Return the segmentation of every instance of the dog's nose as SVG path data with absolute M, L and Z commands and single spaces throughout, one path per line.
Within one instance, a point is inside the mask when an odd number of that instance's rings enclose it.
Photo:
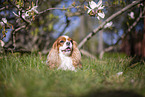
M 70 44 L 70 42 L 66 42 L 66 45 L 69 46 Z

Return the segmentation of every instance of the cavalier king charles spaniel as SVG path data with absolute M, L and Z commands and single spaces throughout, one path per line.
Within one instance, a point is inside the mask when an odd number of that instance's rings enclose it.
M 47 61 L 49 65 L 50 68 L 55 68 L 65 70 L 69 70 L 76 71 L 76 68 L 80 67 L 78 68 L 81 68 L 82 67 L 81 62 L 81 55 L 79 49 L 77 47 L 77 43 L 69 37 L 67 36 L 60 36 L 54 43 L 47 57 Z

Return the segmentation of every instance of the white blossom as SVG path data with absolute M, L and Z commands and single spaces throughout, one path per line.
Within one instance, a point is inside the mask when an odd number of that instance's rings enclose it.
M 108 22 L 104 27 L 104 28 L 108 28 L 112 26 L 113 24 L 112 20 L 111 22 Z
M 105 16 L 104 12 L 100 13 L 99 12 L 97 17 L 100 21 L 100 16 L 102 18 L 106 17 Z
M 91 9 L 94 9 L 99 6 L 93 1 L 91 1 L 90 3 L 89 1 L 89 6 L 90 4 Z
M 22 16 L 25 20 L 25 17 L 29 17 L 29 16 L 28 12 L 25 13 L 23 13 Z
M 25 12 L 27 13 L 22 14 L 22 17 L 26 18 L 24 17 L 29 17 L 29 13 L 33 11 L 36 13 L 37 13 L 39 12 L 35 9 L 39 6 L 35 6 L 33 7 L 29 10 Z
M 105 15 L 103 11 L 101 10 L 105 8 L 104 7 L 102 4 L 102 0 L 100 0 L 97 5 L 94 1 L 90 1 L 89 3 L 89 7 L 87 6 L 86 6 L 88 9 L 87 13 L 93 16 L 95 16 L 96 15 L 98 19 L 106 17 L 105 16 Z
M 38 13 L 37 8 L 39 6 L 35 6 L 31 9 L 36 13 Z
M 38 13 L 38 11 L 36 10 L 38 6 L 33 6 L 30 10 L 26 11 L 26 13 L 34 11 L 36 13 Z
M 97 5 L 99 10 L 104 9 L 104 6 L 102 4 L 102 0 L 100 0 Z
M 139 6 L 144 6 L 143 3 L 140 3 Z
M 21 8 L 19 7 L 21 6 L 17 5 L 16 4 L 17 8 Z
M 6 24 L 7 23 L 7 19 L 6 18 L 2 18 L 2 21 Z
M 0 41 L 2 48 L 5 44 L 1 39 Z
M 0 22 L 0 25 L 3 26 L 4 26 L 4 23 L 2 22 Z
M 128 14 L 132 20 L 133 19 L 136 18 L 134 16 L 134 12 L 131 12 Z
M 25 12 L 26 11 L 22 10 L 22 18 L 24 18 L 25 20 L 25 18 L 30 16 L 29 12 L 30 14 L 33 10 L 36 14 L 37 13 L 39 12 L 36 10 L 38 6 L 35 6 L 33 7 L 29 10 Z M 16 16 L 19 17 L 20 16 L 20 12 L 19 10 L 18 15 L 14 12 L 12 13 Z

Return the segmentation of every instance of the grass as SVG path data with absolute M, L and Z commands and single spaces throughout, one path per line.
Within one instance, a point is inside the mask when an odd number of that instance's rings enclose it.
M 77 72 L 57 70 L 50 70 L 46 64 L 43 62 L 46 60 L 46 56 L 40 57 L 41 56 L 35 54 L 27 55 L 20 56 L 19 54 L 1 54 L 0 57 L 0 97 L 71 97 L 78 97 L 82 96 L 83 97 L 116 97 L 145 97 L 145 63 L 144 61 L 133 63 L 131 63 L 133 59 L 134 58 L 125 57 L 124 55 L 116 54 L 105 54 L 105 57 L 101 60 L 98 59 L 96 60 L 84 57 L 82 58 L 83 68 L 82 70 L 77 70 Z M 117 73 L 119 72 L 123 72 L 123 75 L 118 76 Z

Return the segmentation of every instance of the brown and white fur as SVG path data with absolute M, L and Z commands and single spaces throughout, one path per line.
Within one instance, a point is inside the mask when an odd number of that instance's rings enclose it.
M 81 55 L 79 49 L 77 47 L 77 43 L 69 37 L 67 36 L 60 36 L 54 43 L 49 53 L 47 58 L 48 62 L 50 68 L 56 68 L 64 70 L 69 70 L 76 71 L 77 66 L 78 67 L 81 68 L 82 66 L 80 62 L 81 62 Z

